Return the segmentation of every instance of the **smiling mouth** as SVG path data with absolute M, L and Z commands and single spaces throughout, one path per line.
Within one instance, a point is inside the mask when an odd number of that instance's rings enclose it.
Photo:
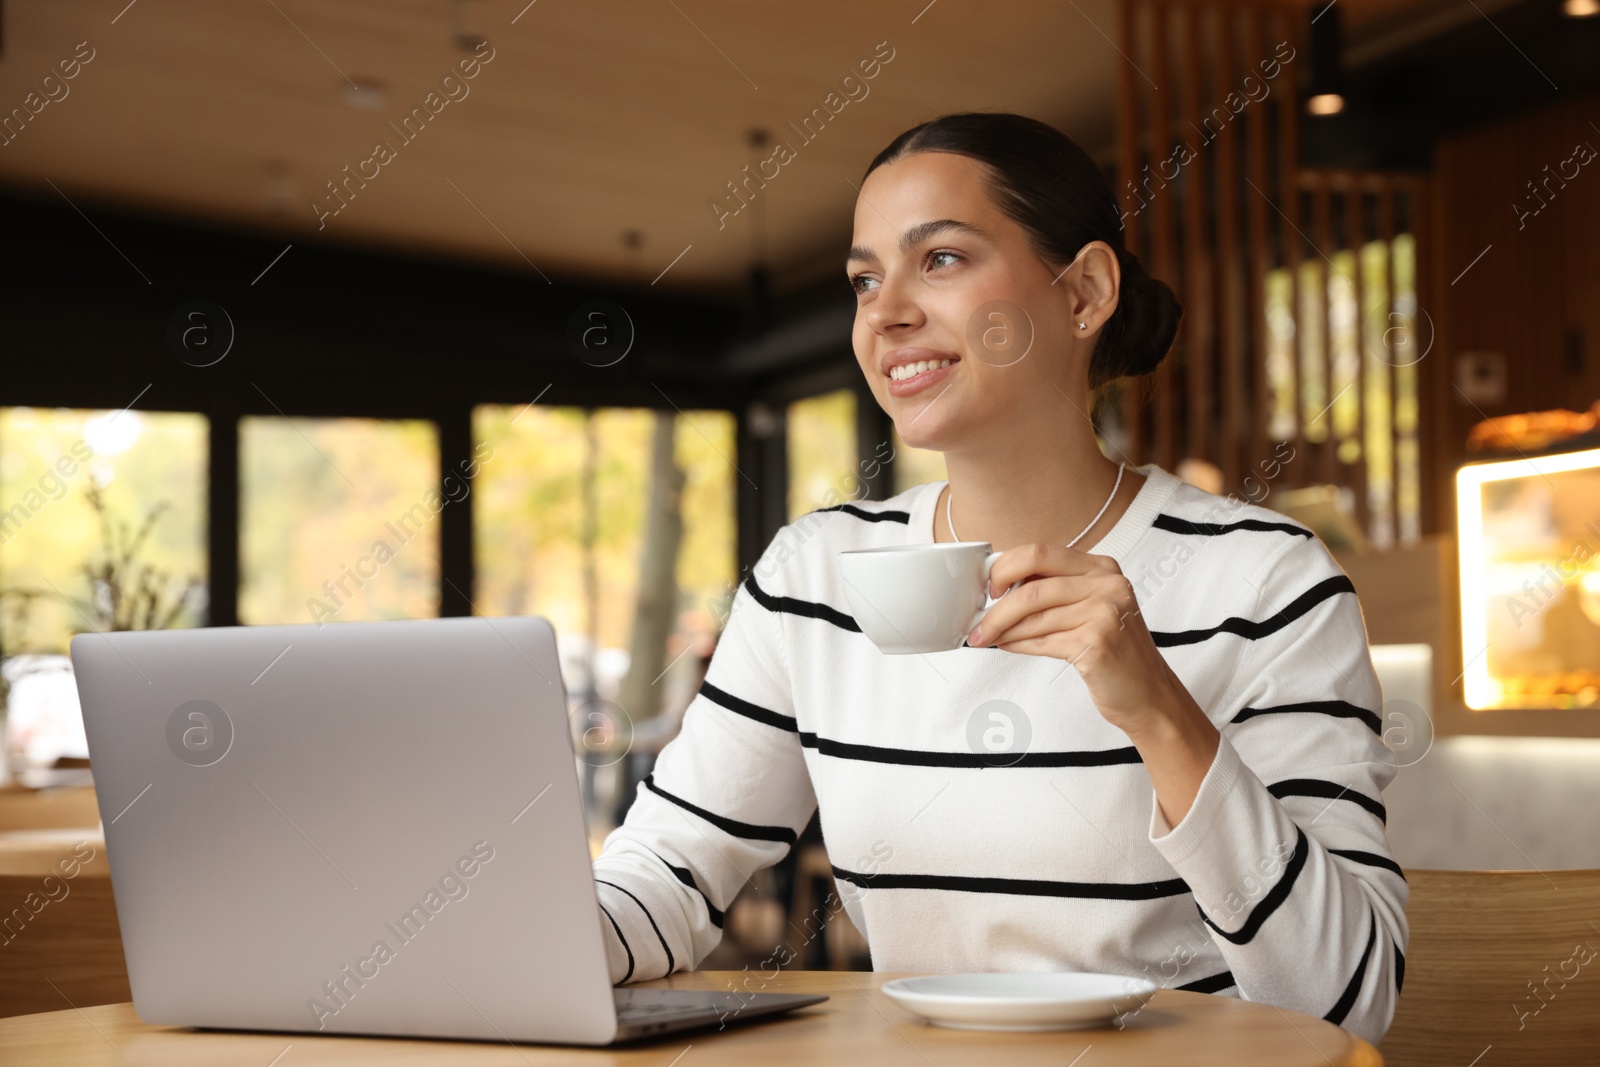
M 894 381 L 905 381 L 929 370 L 950 366 L 960 361 L 957 359 L 946 358 L 937 360 L 920 361 L 913 363 L 902 364 L 891 369 L 887 377 Z

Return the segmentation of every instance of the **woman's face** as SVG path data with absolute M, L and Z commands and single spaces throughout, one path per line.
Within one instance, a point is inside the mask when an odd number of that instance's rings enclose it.
M 1065 407 L 1055 390 L 1058 385 L 1071 398 L 1082 394 L 1089 348 L 1072 336 L 1074 297 L 1066 279 L 1053 284 L 1061 268 L 1052 269 L 1038 257 L 1021 228 L 995 206 L 984 189 L 985 165 L 967 156 L 943 152 L 918 152 L 872 171 L 861 188 L 854 215 L 853 247 L 845 268 L 856 291 L 857 309 L 852 336 L 856 358 L 877 400 L 894 421 L 900 437 L 908 446 L 946 451 L 963 449 L 1017 424 L 1044 396 Z M 891 366 L 907 358 L 918 361 L 954 360 L 950 366 L 902 383 L 891 378 Z

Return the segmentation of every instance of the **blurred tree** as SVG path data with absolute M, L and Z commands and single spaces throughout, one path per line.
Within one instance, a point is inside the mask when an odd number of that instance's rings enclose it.
M 496 450 L 474 483 L 476 580 L 475 604 L 482 613 L 492 615 L 535 614 L 550 618 L 561 640 L 579 639 L 589 630 L 583 539 L 585 499 L 583 476 L 588 440 L 582 408 L 484 405 L 475 413 L 475 435 Z M 687 478 L 681 495 L 682 537 L 677 562 L 678 630 L 702 647 L 725 615 L 737 567 L 734 530 L 736 427 L 732 413 L 691 409 L 676 414 L 676 462 Z M 648 409 L 598 409 L 592 417 L 599 447 L 594 462 L 594 564 L 598 589 L 598 648 L 605 653 L 629 649 L 650 491 L 651 445 L 656 416 Z M 681 650 L 669 641 L 668 661 Z
M 205 588 L 204 580 L 198 573 L 186 579 L 175 579 L 172 573 L 153 564 L 142 554 L 158 521 L 171 507 L 170 502 L 161 499 L 148 508 L 137 527 L 114 519 L 102 488 L 90 482 L 83 495 L 96 516 L 101 542 L 94 556 L 78 566 L 87 583 L 88 597 L 76 602 L 52 583 L 50 589 L 13 587 L 0 590 L 0 600 L 14 605 L 9 626 L 21 631 L 17 643 L 27 646 L 26 629 L 34 602 L 65 598 L 77 618 L 70 627 L 71 633 L 166 629 L 172 626 L 195 594 Z
M 662 709 L 662 689 L 655 684 L 664 670 L 668 640 L 676 626 L 678 590 L 676 573 L 683 530 L 681 503 L 687 476 L 675 461 L 675 414 L 658 410 L 654 415 L 648 503 L 630 642 L 630 662 L 616 701 L 635 723 L 653 719 Z
M 204 588 L 204 579 L 195 574 L 173 590 L 174 576 L 139 556 L 158 520 L 171 506 L 167 500 L 158 501 L 148 509 L 136 530 L 112 518 L 102 490 L 91 482 L 84 494 L 98 521 L 102 541 L 98 554 L 81 567 L 90 589 L 89 612 L 83 620 L 91 625 L 74 628 L 75 632 L 88 632 L 165 629 L 172 625 L 195 592 Z

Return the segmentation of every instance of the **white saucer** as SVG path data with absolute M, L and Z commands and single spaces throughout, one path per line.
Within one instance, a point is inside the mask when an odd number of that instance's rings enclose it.
M 1079 972 L 995 972 L 910 977 L 890 981 L 881 986 L 882 992 L 903 1007 L 936 1025 L 961 1029 L 1027 1031 L 1089 1028 L 1109 1023 L 1119 1015 L 1141 1008 L 1159 988 L 1148 980 L 1115 975 Z

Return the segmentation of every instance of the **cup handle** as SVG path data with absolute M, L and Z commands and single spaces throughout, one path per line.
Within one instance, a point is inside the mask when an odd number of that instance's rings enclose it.
M 988 598 L 988 584 L 993 565 L 1000 557 L 1002 553 L 998 552 L 991 552 L 985 558 L 983 565 L 983 571 L 985 598 L 985 604 L 975 612 L 967 628 L 968 632 L 976 627 L 988 609 L 1010 592 L 1009 588 L 998 597 L 992 599 Z

